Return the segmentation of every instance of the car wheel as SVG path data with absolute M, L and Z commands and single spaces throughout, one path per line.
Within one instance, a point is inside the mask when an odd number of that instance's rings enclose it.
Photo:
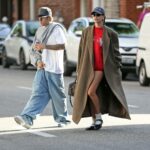
M 141 63 L 139 71 L 139 81 L 140 85 L 144 86 L 148 86 L 150 82 L 150 78 L 149 80 L 147 77 L 145 65 L 144 63 Z
M 73 71 L 73 69 L 69 66 L 68 65 L 67 57 L 65 51 L 64 53 L 64 75 L 67 76 L 71 76 Z
M 3 68 L 9 68 L 10 66 L 9 61 L 7 56 L 7 52 L 6 52 L 5 48 L 3 48 L 2 55 L 2 64 Z
M 21 50 L 20 53 L 19 57 L 20 63 L 20 69 L 22 70 L 26 70 L 27 68 L 25 57 L 25 54 L 23 50 Z

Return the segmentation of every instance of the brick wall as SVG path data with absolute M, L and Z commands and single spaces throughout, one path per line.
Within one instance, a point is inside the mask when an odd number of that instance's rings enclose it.
M 56 1 L 52 0 L 38 0 L 35 6 L 36 8 L 36 13 L 35 11 L 36 15 L 38 11 L 38 8 L 43 6 L 47 6 L 51 8 L 53 13 L 53 16 L 57 16 L 56 15 L 59 11 L 64 20 L 63 24 L 67 27 L 71 24 L 70 23 L 73 19 L 78 17 L 79 15 L 80 17 L 80 0 L 54 0 Z
M 136 9 L 137 4 L 138 5 L 142 5 L 144 1 L 145 2 L 147 1 L 145 0 L 120 0 L 120 17 L 123 17 L 128 18 L 135 22 L 136 23 L 137 23 L 138 17 L 141 11 L 141 9 Z
M 108 0 L 105 0 L 104 2 L 104 6 L 106 14 L 106 18 L 118 18 L 119 16 L 119 0 L 110 0 L 112 1 Z
M 29 0 L 23 0 L 22 3 L 22 10 L 23 8 L 22 13 L 22 19 L 27 20 L 29 20 L 30 16 L 28 15 L 30 15 L 29 8 Z M 14 22 L 18 20 L 18 9 L 20 8 L 17 8 L 21 6 L 18 6 L 17 0 L 13 0 L 12 3 L 13 7 L 12 18 L 13 23 Z
M 35 0 L 35 16 L 37 15 L 38 9 L 39 7 L 43 6 L 47 6 L 51 8 L 53 12 L 53 15 L 55 18 L 56 14 L 60 14 L 61 18 L 62 16 L 64 20 L 63 24 L 67 27 L 69 26 L 71 21 L 76 18 L 80 16 L 80 1 L 82 0 Z M 150 0 L 114 0 L 110 2 L 107 0 L 109 3 L 116 3 L 112 5 L 118 6 L 117 5 L 117 3 L 119 7 L 118 14 L 118 18 L 119 17 L 123 17 L 128 18 L 135 22 L 136 23 L 138 19 L 138 17 L 141 11 L 140 9 L 136 9 L 136 6 L 139 5 L 144 4 L 142 3 Z M 28 20 L 30 17 L 29 0 L 22 0 L 23 4 L 23 14 L 22 19 Z M 18 18 L 18 11 L 17 0 L 12 0 L 13 6 L 13 10 L 12 14 L 13 22 L 17 20 Z M 85 5 L 87 12 L 86 16 L 90 16 L 90 15 L 92 8 L 92 1 L 94 0 L 86 0 L 86 4 Z M 112 13 L 113 15 L 109 17 L 116 16 L 117 16 L 117 15 L 113 14 L 112 12 L 112 6 L 108 5 L 107 10 L 109 12 L 108 10 L 111 10 L 111 15 Z
M 12 18 L 12 22 L 15 22 L 18 18 L 17 10 L 18 8 L 16 4 L 17 4 L 17 0 L 13 0 L 12 3 L 13 7 Z
M 64 20 L 63 24 L 67 27 L 69 26 L 71 21 L 76 18 L 80 16 L 80 0 L 35 0 L 35 18 L 38 12 L 38 8 L 44 6 L 50 7 L 52 10 L 54 18 L 57 14 L 60 14 L 61 18 L 62 16 Z M 30 16 L 29 0 L 23 0 L 22 3 L 23 12 L 21 13 L 23 14 L 22 19 L 27 20 L 29 20 Z M 17 19 L 18 21 L 18 9 L 17 0 L 12 0 L 13 7 L 13 11 L 12 15 L 13 21 L 14 23 Z M 36 17 L 35 19 L 37 19 Z
M 91 16 L 91 14 L 93 7 L 92 0 L 86 0 L 87 13 L 87 16 Z M 79 15 L 80 17 L 80 14 Z
M 29 0 L 24 0 L 22 1 L 22 5 L 23 11 L 22 9 L 23 13 L 23 19 L 25 20 L 29 20 L 30 16 L 30 12 L 29 8 L 30 10 L 29 5 Z

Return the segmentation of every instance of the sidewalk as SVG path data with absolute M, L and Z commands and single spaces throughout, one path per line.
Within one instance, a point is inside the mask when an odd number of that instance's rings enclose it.
M 74 124 L 73 122 L 70 124 L 62 128 L 63 127 L 57 127 L 57 125 L 54 121 L 52 116 L 39 116 L 34 122 L 34 124 L 32 128 L 30 129 L 42 131 L 51 130 L 55 130 L 70 129 L 85 128 L 89 125 L 91 124 L 91 118 L 83 118 L 78 125 Z M 132 114 L 131 116 L 131 120 L 117 118 L 115 117 L 111 117 L 107 115 L 103 115 L 103 120 L 104 122 L 103 127 L 112 126 L 120 126 L 131 125 L 135 125 L 150 124 L 150 114 Z M 9 132 L 23 130 L 28 130 L 20 126 L 14 121 L 13 117 L 7 117 L 5 118 L 0 118 L 0 133 L 3 132 Z M 72 116 L 69 116 L 69 117 L 71 121 Z

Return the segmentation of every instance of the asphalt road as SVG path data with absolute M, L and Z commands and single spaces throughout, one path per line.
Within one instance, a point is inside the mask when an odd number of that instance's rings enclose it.
M 99 131 L 85 131 L 85 127 L 89 126 L 91 122 L 91 118 L 82 119 L 78 126 L 73 123 L 63 128 L 58 128 L 52 117 L 51 105 L 49 104 L 44 111 L 41 116 L 37 118 L 32 129 L 27 130 L 19 126 L 14 122 L 13 117 L 14 116 L 20 113 L 29 98 L 31 93 L 32 81 L 34 77 L 35 71 L 32 67 L 26 71 L 21 71 L 16 67 L 12 67 L 9 69 L 3 69 L 0 65 L 0 150 L 55 150 L 84 150 L 82 149 L 91 150 L 134 150 L 132 149 L 141 150 L 149 150 L 150 145 L 149 140 L 150 142 L 150 87 L 141 87 L 135 77 L 131 75 L 126 80 L 122 82 L 124 90 L 126 95 L 129 108 L 131 116 L 131 120 L 121 119 L 113 117 L 106 115 L 103 116 L 104 123 L 103 128 Z M 69 83 L 74 80 L 75 75 L 71 77 L 65 77 L 66 95 L 67 93 L 67 88 Z M 71 120 L 72 109 L 68 100 L 68 107 L 70 118 Z

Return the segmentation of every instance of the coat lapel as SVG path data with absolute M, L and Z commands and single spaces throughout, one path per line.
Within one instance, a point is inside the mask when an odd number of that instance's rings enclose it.
M 104 26 L 104 30 L 102 39 L 103 43 L 103 54 L 104 64 L 105 64 L 107 56 L 108 56 L 109 48 L 110 42 L 110 38 L 108 34 L 107 28 Z
M 88 38 L 89 36 L 88 40 L 89 38 L 88 45 L 88 49 L 90 58 L 90 62 L 93 64 L 94 64 L 94 60 L 93 49 L 93 37 L 94 39 L 93 34 L 94 26 L 91 26 L 89 29 L 89 33 Z

